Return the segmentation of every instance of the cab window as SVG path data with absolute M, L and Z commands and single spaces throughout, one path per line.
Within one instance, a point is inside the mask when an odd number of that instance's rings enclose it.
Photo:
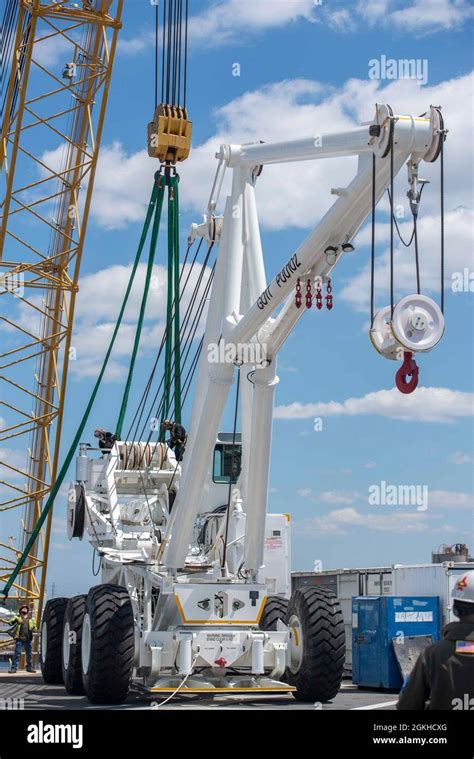
M 241 467 L 241 446 L 235 446 L 233 452 L 233 446 L 225 444 L 217 444 L 214 451 L 213 474 L 213 481 L 217 483 L 225 483 L 229 484 L 230 477 L 232 472 L 232 484 L 236 483 L 240 473 Z

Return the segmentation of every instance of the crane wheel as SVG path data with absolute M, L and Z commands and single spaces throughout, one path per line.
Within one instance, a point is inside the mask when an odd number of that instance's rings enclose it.
M 320 587 L 304 587 L 294 591 L 290 600 L 285 621 L 291 631 L 290 646 L 290 661 L 285 674 L 285 681 L 297 688 L 293 695 L 297 700 L 309 702 L 326 702 L 335 697 L 340 688 L 343 674 L 345 655 L 345 636 L 344 623 L 340 604 L 334 594 Z
M 134 619 L 131 601 L 127 590 L 122 586 L 103 584 L 91 588 L 87 596 L 82 629 L 81 651 L 82 677 L 86 695 L 92 703 L 105 703 L 114 704 L 123 702 L 127 697 L 132 676 L 134 659 Z
M 41 631 L 40 656 L 40 662 L 41 670 L 44 682 L 48 684 L 62 684 L 63 680 L 62 675 L 62 652 L 63 624 L 65 612 L 68 602 L 67 598 L 60 597 L 51 599 L 47 602 L 42 616 Z
M 277 630 L 277 621 L 280 620 L 284 621 L 286 616 L 289 600 L 278 596 L 272 596 L 267 599 L 260 621 L 259 625 L 262 630 L 273 631 Z
M 65 687 L 68 693 L 76 695 L 85 693 L 82 680 L 81 657 L 81 649 L 82 627 L 86 604 L 87 595 L 80 595 L 75 597 L 70 598 L 67 604 L 64 616 L 62 647 L 62 676 Z

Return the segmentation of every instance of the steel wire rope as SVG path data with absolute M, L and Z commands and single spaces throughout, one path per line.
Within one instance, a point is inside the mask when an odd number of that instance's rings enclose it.
M 158 389 L 156 392 L 151 404 L 150 405 L 150 409 L 148 417 L 150 417 L 156 404 L 159 394 L 163 386 L 164 380 L 164 375 L 163 375 Z M 158 362 L 162 352 L 164 346 L 164 342 L 166 338 L 167 326 L 165 329 L 160 348 L 159 353 L 155 362 L 155 366 L 153 367 L 153 371 L 156 371 L 156 366 Z M 212 247 L 211 245 L 202 264 L 202 271 L 206 267 Z M 179 297 L 181 298 L 185 291 L 189 280 L 192 269 L 191 269 L 186 280 L 185 285 L 182 290 Z M 187 309 L 185 316 L 186 317 L 189 311 L 191 304 L 190 303 Z M 192 266 L 194 267 L 196 260 L 196 255 Z M 138 430 L 138 426 L 136 429 Z
M 157 369 L 158 365 L 166 340 L 166 327 L 165 327 L 160 346 L 145 390 L 143 394 L 138 408 L 133 419 L 126 437 L 127 441 L 131 438 L 135 442 L 140 439 L 137 436 L 138 432 L 138 428 L 141 422 L 145 406 L 151 387 L 150 381 L 153 377 Z M 181 290 L 179 297 L 182 298 L 187 288 L 188 283 L 199 253 L 203 240 L 201 239 L 196 251 L 183 287 Z M 138 410 L 142 405 L 142 410 L 139 415 L 138 422 L 136 422 L 137 418 Z M 131 437 L 132 429 L 135 424 L 136 423 L 134 435 Z M 186 260 L 191 246 L 189 246 L 187 252 L 185 260 Z M 156 395 L 152 405 L 153 407 L 156 402 Z M 182 276 L 184 269 L 182 267 L 180 276 Z

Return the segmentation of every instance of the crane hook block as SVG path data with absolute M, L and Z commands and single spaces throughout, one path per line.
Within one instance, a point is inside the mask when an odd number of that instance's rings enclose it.
M 410 394 L 415 390 L 418 384 L 419 374 L 419 368 L 415 361 L 411 352 L 404 352 L 404 360 L 402 365 L 399 369 L 396 374 L 395 380 L 398 390 L 404 394 Z
M 165 104 L 160 104 L 154 112 L 153 121 L 148 124 L 148 153 L 150 157 L 158 158 L 163 163 L 175 164 L 184 160 L 189 156 L 191 145 L 192 123 L 188 118 L 187 108 Z

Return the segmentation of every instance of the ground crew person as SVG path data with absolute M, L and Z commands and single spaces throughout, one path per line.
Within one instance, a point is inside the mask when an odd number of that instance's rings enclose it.
M 474 569 L 463 574 L 456 583 L 452 593 L 453 605 L 453 613 L 460 619 L 445 626 L 442 632 L 443 639 L 428 647 L 420 654 L 412 672 L 402 687 L 397 706 L 398 710 L 454 710 L 474 708 Z
M 32 643 L 33 633 L 36 629 L 36 623 L 31 617 L 28 606 L 24 605 L 19 608 L 18 615 L 14 615 L 11 619 L 12 625 L 16 625 L 12 632 L 12 636 L 15 641 L 15 646 L 13 659 L 10 673 L 16 673 L 23 648 L 25 652 L 27 666 L 26 671 L 30 673 L 34 673 L 32 662 Z

